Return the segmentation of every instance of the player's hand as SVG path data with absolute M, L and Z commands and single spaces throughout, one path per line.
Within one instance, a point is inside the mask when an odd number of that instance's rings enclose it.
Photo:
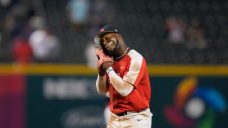
M 109 56 L 105 55 L 102 49 L 96 49 L 96 54 L 98 59 L 97 62 L 97 68 L 100 76 L 104 76 L 106 72 L 107 69 L 112 66 L 113 62 L 113 58 Z
M 104 62 L 101 66 L 102 67 L 100 67 L 102 71 L 106 72 L 107 69 L 113 65 L 113 61 L 106 61 L 108 62 Z

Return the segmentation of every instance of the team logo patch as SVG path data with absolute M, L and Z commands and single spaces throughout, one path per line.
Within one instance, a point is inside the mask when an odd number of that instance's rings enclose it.
M 168 122 L 174 126 L 175 127 L 181 127 L 202 128 L 206 128 L 204 127 L 210 128 L 214 127 L 214 123 L 219 115 L 218 113 L 224 113 L 227 109 L 227 104 L 225 99 L 218 90 L 206 86 L 198 85 L 198 79 L 193 77 L 189 77 L 180 82 L 178 86 L 177 87 L 175 95 L 175 99 L 172 105 L 169 105 L 165 106 L 164 111 L 165 116 Z

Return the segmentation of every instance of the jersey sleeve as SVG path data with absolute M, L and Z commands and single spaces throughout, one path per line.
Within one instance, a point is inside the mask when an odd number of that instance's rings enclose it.
M 130 67 L 129 65 L 129 70 L 125 75 L 123 78 L 123 80 L 128 82 L 133 85 L 135 86 L 133 87 L 137 87 L 139 83 L 142 78 L 145 71 L 145 64 L 144 60 L 145 61 L 141 55 L 139 54 L 135 54 L 137 55 L 132 55 L 131 58 Z

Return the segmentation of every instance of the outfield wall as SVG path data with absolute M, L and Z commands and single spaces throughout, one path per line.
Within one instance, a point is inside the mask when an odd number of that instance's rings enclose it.
M 1 115 L 0 124 L 0 128 L 86 128 L 96 128 L 104 127 L 104 123 L 103 110 L 106 104 L 107 100 L 104 96 L 100 96 L 96 93 L 95 82 L 97 73 L 95 69 L 89 68 L 83 65 L 64 65 L 42 64 L 34 64 L 32 65 L 0 65 L 0 111 Z M 228 116 L 227 110 L 223 107 L 227 105 L 228 93 L 228 66 L 220 65 L 209 66 L 201 65 L 150 65 L 149 68 L 150 77 L 152 88 L 151 109 L 154 115 L 153 118 L 153 127 L 172 127 L 183 126 L 187 124 L 199 128 L 226 127 Z M 204 110 L 200 117 L 194 117 L 194 120 L 186 114 L 185 107 L 189 101 L 196 97 L 200 97 L 204 104 Z M 190 87 L 193 87 L 198 90 L 202 90 L 194 94 L 185 92 L 190 92 Z M 185 88 L 181 96 L 186 98 L 178 98 L 180 90 L 182 90 Z M 219 104 L 218 108 L 215 104 Z M 170 119 L 171 115 L 174 119 Z

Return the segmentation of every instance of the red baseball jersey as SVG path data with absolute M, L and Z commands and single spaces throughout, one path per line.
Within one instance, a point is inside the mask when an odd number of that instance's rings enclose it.
M 123 80 L 128 82 L 132 84 L 134 88 L 131 93 L 127 96 L 121 96 L 113 86 L 110 82 L 109 78 L 107 77 L 108 83 L 107 81 L 107 85 L 109 92 L 110 99 L 109 103 L 109 107 L 112 112 L 117 114 L 122 112 L 129 111 L 134 111 L 138 112 L 145 109 L 149 107 L 151 92 L 150 84 L 149 75 L 146 62 L 143 56 L 134 50 L 130 50 L 127 55 L 126 55 L 122 58 L 120 60 L 116 60 L 112 66 L 114 70 Z

